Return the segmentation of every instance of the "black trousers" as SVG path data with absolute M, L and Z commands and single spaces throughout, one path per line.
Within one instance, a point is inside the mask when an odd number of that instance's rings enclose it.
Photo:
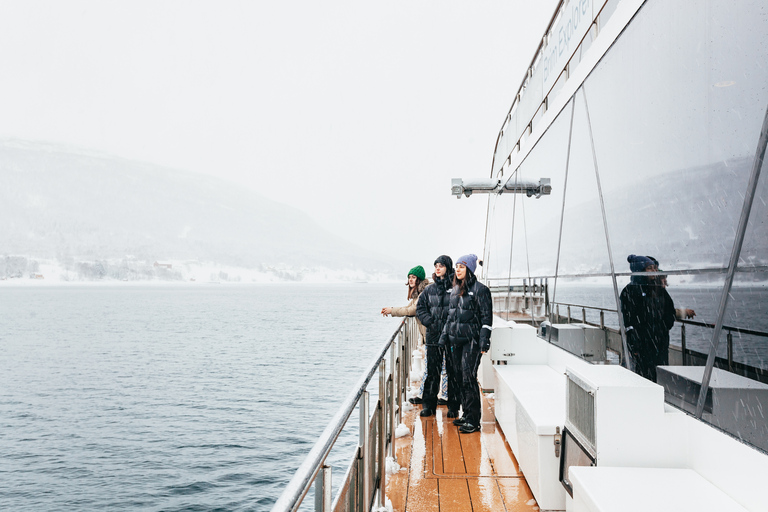
M 442 371 L 442 366 L 445 350 L 443 346 L 437 345 L 426 345 L 426 349 L 427 369 L 426 367 L 427 376 L 425 380 L 422 398 L 425 409 L 436 410 Z M 451 409 L 450 394 L 451 385 L 449 381 L 449 409 L 453 410 L 458 410 L 458 400 L 455 400 L 454 409 Z
M 445 351 L 446 370 L 448 389 L 447 388 L 448 402 L 448 411 L 458 412 L 461 405 L 461 390 L 462 374 L 460 360 L 457 365 L 453 356 L 452 346 L 448 345 L 441 348 Z
M 631 357 L 634 367 L 634 372 L 655 383 L 657 379 L 657 366 L 663 366 L 668 365 L 668 352 L 666 355 L 667 357 L 663 357 L 659 354 L 646 354 L 638 352 L 631 352 Z
M 482 355 L 478 340 L 474 340 L 463 345 L 453 345 L 450 347 L 454 368 L 461 368 L 459 392 L 461 405 L 463 409 L 463 416 L 469 424 L 476 426 L 480 426 L 481 412 L 481 398 L 479 384 L 477 378 L 477 373 Z M 449 378 L 449 393 L 450 391 L 450 376 Z

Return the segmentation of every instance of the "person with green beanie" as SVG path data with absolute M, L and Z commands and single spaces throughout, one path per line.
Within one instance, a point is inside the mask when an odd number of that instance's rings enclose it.
M 418 265 L 409 270 L 408 274 L 409 278 L 412 276 L 418 277 L 417 278 L 422 281 L 425 280 L 426 275 L 425 270 L 421 265 Z
M 418 298 L 422 292 L 430 283 L 429 279 L 426 279 L 426 274 L 424 268 L 419 265 L 409 270 L 407 283 L 408 289 L 407 298 L 409 302 L 405 307 L 383 307 L 380 313 L 384 316 L 391 316 L 395 317 L 410 316 L 415 317 L 417 308 Z M 417 318 L 416 319 L 420 334 L 424 338 L 426 334 L 425 328 Z

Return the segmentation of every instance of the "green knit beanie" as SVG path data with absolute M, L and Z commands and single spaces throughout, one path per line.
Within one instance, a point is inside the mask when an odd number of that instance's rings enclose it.
M 426 276 L 425 269 L 421 266 L 419 265 L 409 270 L 411 271 L 408 272 L 408 276 L 413 275 L 420 279 L 420 280 L 424 280 Z

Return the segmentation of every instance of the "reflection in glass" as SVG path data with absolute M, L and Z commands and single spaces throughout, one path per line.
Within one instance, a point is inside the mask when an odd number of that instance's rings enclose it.
M 616 303 L 611 277 L 566 278 L 560 276 L 557 280 L 555 304 L 559 309 L 561 320 L 567 323 L 569 315 L 572 322 L 581 322 L 586 319 L 586 322 L 595 325 L 601 325 L 601 321 L 606 327 L 618 330 L 619 324 Z M 570 315 L 567 307 L 570 306 Z
M 752 206 L 738 263 L 738 268 L 741 272 L 736 275 L 736 282 L 746 282 L 763 281 L 768 278 L 765 272 L 768 265 L 768 158 L 763 163 Z M 751 271 L 758 270 L 758 267 L 763 267 L 760 273 L 752 275 L 744 271 Z
M 768 37 L 760 21 L 760 2 L 708 2 L 705 10 L 696 2 L 655 2 L 645 5 L 641 13 L 585 83 L 593 128 L 613 252 L 618 255 L 651 253 L 666 261 L 668 270 L 724 267 L 729 258 L 751 163 L 768 99 L 768 67 L 755 65 L 768 53 Z M 685 20 L 670 31 L 659 19 Z
M 483 264 L 485 275 L 492 283 L 496 284 L 502 281 L 506 284 L 509 274 L 510 235 L 512 226 L 513 206 L 513 198 L 506 195 L 491 194 L 489 202 L 488 229 L 486 242 L 488 255 Z
M 554 276 L 557 251 L 557 234 L 559 230 L 561 209 L 565 184 L 565 171 L 572 104 L 568 103 L 518 169 L 516 174 L 510 177 L 511 180 L 536 181 L 540 178 L 550 178 L 552 187 L 551 194 L 537 199 L 518 196 L 519 214 L 516 218 L 510 276 L 515 277 L 532 277 Z
M 575 106 L 568 171 L 562 226 L 558 275 L 606 274 L 611 271 L 597 180 L 595 169 L 587 108 L 582 94 L 578 92 L 575 98 Z
M 744 240 L 738 260 L 736 272 L 729 296 L 724 318 L 725 331 L 721 339 L 718 355 L 723 356 L 730 362 L 743 363 L 748 366 L 744 368 L 730 364 L 729 369 L 743 375 L 749 375 L 753 373 L 748 367 L 753 367 L 768 370 L 768 267 L 768 208 L 766 204 L 768 193 L 768 162 L 764 161 L 756 188 L 751 210 L 745 233 Z M 729 329 L 733 325 L 741 330 Z

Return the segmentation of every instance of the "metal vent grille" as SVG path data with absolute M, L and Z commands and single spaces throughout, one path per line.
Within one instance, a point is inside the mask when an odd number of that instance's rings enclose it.
M 569 372 L 568 377 L 567 400 L 567 420 L 566 424 L 568 427 L 593 457 L 596 457 L 595 403 L 595 396 L 593 392 L 576 379 Z

